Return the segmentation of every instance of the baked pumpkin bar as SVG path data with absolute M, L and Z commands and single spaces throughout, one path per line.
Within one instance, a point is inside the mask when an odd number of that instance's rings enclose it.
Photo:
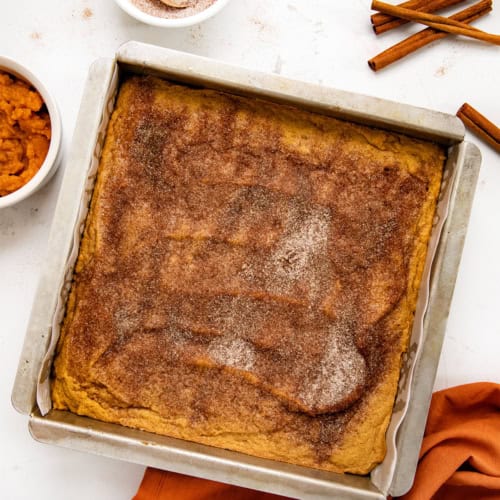
M 445 159 L 442 146 L 266 101 L 170 83 L 155 77 L 129 76 L 122 82 L 107 134 L 54 363 L 52 394 L 54 408 L 161 434 L 258 456 L 333 471 L 365 474 L 385 457 L 385 431 L 391 416 L 403 353 L 407 347 Z

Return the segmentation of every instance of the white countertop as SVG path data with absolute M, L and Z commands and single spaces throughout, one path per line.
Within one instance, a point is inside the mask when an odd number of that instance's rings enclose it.
M 285 76 L 399 101 L 454 114 L 464 100 L 469 102 L 500 125 L 500 48 L 469 40 L 450 38 L 436 43 L 378 73 L 373 73 L 365 63 L 368 59 L 414 29 L 408 27 L 376 38 L 370 29 L 370 0 L 343 2 L 327 0 L 234 0 L 214 18 L 197 27 L 168 31 L 142 25 L 123 13 L 112 0 L 3 0 L 0 13 L 0 54 L 10 57 L 29 67 L 46 85 L 56 98 L 62 115 L 65 154 L 68 149 L 86 75 L 91 62 L 100 57 L 112 57 L 120 43 L 133 39 L 193 53 L 269 72 L 279 72 Z M 36 443 L 28 434 L 27 417 L 16 413 L 10 403 L 10 396 L 37 280 L 44 263 L 44 253 L 65 161 L 52 182 L 35 195 L 14 207 L 0 211 L 0 362 L 2 376 L 0 383 L 0 497 L 7 499 L 128 499 L 136 492 L 144 467 Z M 481 147 L 483 161 L 476 196 L 451 311 L 435 389 L 481 380 L 500 381 L 500 323 L 498 316 L 500 301 L 500 156 L 472 136 L 466 136 Z M 476 22 L 476 26 L 491 32 L 499 32 L 500 5 L 491 14 Z

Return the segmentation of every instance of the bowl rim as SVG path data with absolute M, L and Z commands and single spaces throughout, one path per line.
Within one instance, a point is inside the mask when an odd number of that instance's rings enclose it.
M 11 58 L 0 55 L 0 70 L 13 75 L 25 81 L 34 87 L 40 94 L 47 108 L 51 122 L 51 138 L 48 152 L 42 164 L 36 174 L 24 185 L 20 188 L 7 195 L 0 197 L 0 209 L 13 205 L 23 200 L 32 194 L 48 181 L 58 167 L 61 148 L 62 136 L 62 131 L 61 118 L 55 101 L 44 85 L 41 82 L 30 70 Z
M 204 21 L 218 13 L 230 0 L 217 0 L 211 5 L 205 9 L 193 15 L 180 18 L 164 18 L 148 14 L 132 4 L 130 0 L 115 0 L 115 3 L 125 11 L 129 15 L 142 22 L 156 27 L 175 28 L 189 27 Z

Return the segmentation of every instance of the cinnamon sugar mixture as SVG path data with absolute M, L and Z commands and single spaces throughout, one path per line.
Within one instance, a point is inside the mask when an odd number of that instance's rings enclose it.
M 191 0 L 189 5 L 184 8 L 177 8 L 168 6 L 159 0 L 131 0 L 132 4 L 144 12 L 150 15 L 163 18 L 173 18 L 171 19 L 188 17 L 196 14 L 206 9 L 215 3 L 218 0 Z
M 390 153 L 392 145 L 403 139 L 386 138 L 387 154 L 376 159 L 349 148 L 349 133 L 369 150 L 373 146 L 363 139 L 363 127 L 345 125 L 340 136 L 334 136 L 326 122 L 284 106 L 166 83 L 154 78 L 132 76 L 123 84 L 120 99 L 130 99 L 126 112 L 113 117 L 109 131 L 116 139 L 107 146 L 93 206 L 94 224 L 86 233 L 95 237 L 90 256 L 80 262 L 77 274 L 78 313 L 66 327 L 72 370 L 87 373 L 101 387 L 109 388 L 117 406 L 145 407 L 145 401 L 155 401 L 155 411 L 163 415 L 192 415 L 192 426 L 200 425 L 200 433 L 208 435 L 203 423 L 225 418 L 252 434 L 254 425 L 273 433 L 284 425 L 326 457 L 383 373 L 392 352 L 399 349 L 399 328 L 390 327 L 391 313 L 404 295 L 415 228 L 428 185 L 424 175 L 398 167 L 398 155 Z M 154 13 L 171 13 L 157 2 L 133 0 L 136 5 L 151 5 Z M 306 135 L 309 129 L 326 136 L 317 144 Z M 294 123 L 299 123 L 302 135 L 294 135 Z M 212 2 L 197 2 L 197 9 Z

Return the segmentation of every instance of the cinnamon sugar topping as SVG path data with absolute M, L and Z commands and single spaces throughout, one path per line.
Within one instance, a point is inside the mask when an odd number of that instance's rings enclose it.
M 212 341 L 209 348 L 209 355 L 217 364 L 246 371 L 252 370 L 254 363 L 255 354 L 252 345 L 239 338 L 232 339 L 230 338 L 222 338 Z
M 160 0 L 131 0 L 132 4 L 134 5 L 142 11 L 150 15 L 163 18 L 182 18 L 191 16 L 203 11 L 215 3 L 218 0 L 188 0 L 184 3 L 188 4 L 181 8 L 169 6 L 164 3 Z
M 331 170 L 323 185 L 344 183 L 344 192 L 321 202 L 306 184 L 316 171 L 303 168 L 299 175 L 290 152 L 270 144 L 281 143 L 277 131 L 262 130 L 246 138 L 238 128 L 248 102 L 240 99 L 237 113 L 224 104 L 221 117 L 205 122 L 203 106 L 186 113 L 182 99 L 168 109 L 148 111 L 152 79 L 131 79 L 143 97 L 134 104 L 143 109 L 137 122 L 134 111 L 121 122 L 131 137 L 128 162 L 115 164 L 123 173 L 107 179 L 107 190 L 114 200 L 100 227 L 109 250 L 104 257 L 107 261 L 115 254 L 120 255 L 120 279 L 125 280 L 128 307 L 147 319 L 144 324 L 174 340 L 180 331 L 191 332 L 174 346 L 181 359 L 194 366 L 226 368 L 278 398 L 290 408 L 314 415 L 345 409 L 361 396 L 368 372 L 379 370 L 367 356 L 371 333 L 368 327 L 396 302 L 400 288 L 383 300 L 364 305 L 372 284 L 374 293 L 381 293 L 377 271 L 380 262 L 390 262 L 403 251 L 391 209 L 377 210 L 379 192 L 371 187 L 377 182 L 389 195 L 385 203 L 401 213 L 401 206 L 410 201 L 408 216 L 418 209 L 414 194 L 402 201 L 394 187 L 413 180 L 395 178 L 364 164 L 366 184 L 341 169 Z M 286 178 L 287 170 L 301 176 L 302 189 L 288 190 L 275 180 Z M 339 200 L 355 186 L 362 191 L 365 206 L 359 206 L 355 198 Z M 263 168 L 259 155 L 274 147 L 275 165 Z M 217 142 L 222 135 L 224 144 L 238 143 L 238 149 L 219 149 Z M 109 327 L 120 332 L 127 323 L 122 316 L 119 323 Z M 364 259 L 376 259 L 367 270 Z M 177 86 L 168 86 L 166 92 L 177 93 Z M 417 181 L 411 190 L 416 193 L 421 189 Z M 370 217 L 365 217 L 366 208 L 372 206 Z M 211 94 L 209 99 L 226 100 Z M 348 311 L 358 311 L 349 319 Z M 136 329 L 128 335 L 141 335 Z M 382 243 L 382 236 L 392 243 Z
M 353 400 L 357 399 L 364 387 L 366 374 L 366 365 L 365 360 L 352 341 L 352 337 L 345 331 L 332 329 L 327 342 L 324 355 L 320 361 L 318 369 L 314 371 L 312 376 L 306 380 L 299 396 L 305 406 L 313 409 L 314 413 L 321 413 L 344 402 L 347 395 Z
M 221 414 L 238 429 L 255 432 L 254 424 L 273 433 L 284 424 L 300 442 L 314 443 L 314 449 L 329 454 L 341 437 L 347 424 L 383 376 L 399 338 L 390 317 L 405 293 L 407 270 L 421 207 L 428 194 L 425 171 L 399 167 L 400 156 L 391 150 L 402 138 L 373 133 L 370 140 L 377 141 L 377 156 L 370 155 L 374 146 L 364 138 L 365 128 L 344 124 L 338 133 L 334 121 L 282 106 L 207 90 L 179 86 L 148 77 L 132 76 L 124 82 L 117 103 L 126 102 L 126 112 L 114 113 L 109 132 L 116 140 L 107 143 L 86 238 L 93 238 L 77 274 L 77 311 L 68 327 L 73 360 L 71 369 L 84 371 L 95 383 L 110 390 L 121 406 L 144 407 L 154 400 L 155 410 L 165 415 L 190 415 L 204 436 L 208 432 L 199 422 L 218 422 Z M 358 149 L 349 149 L 355 139 Z

